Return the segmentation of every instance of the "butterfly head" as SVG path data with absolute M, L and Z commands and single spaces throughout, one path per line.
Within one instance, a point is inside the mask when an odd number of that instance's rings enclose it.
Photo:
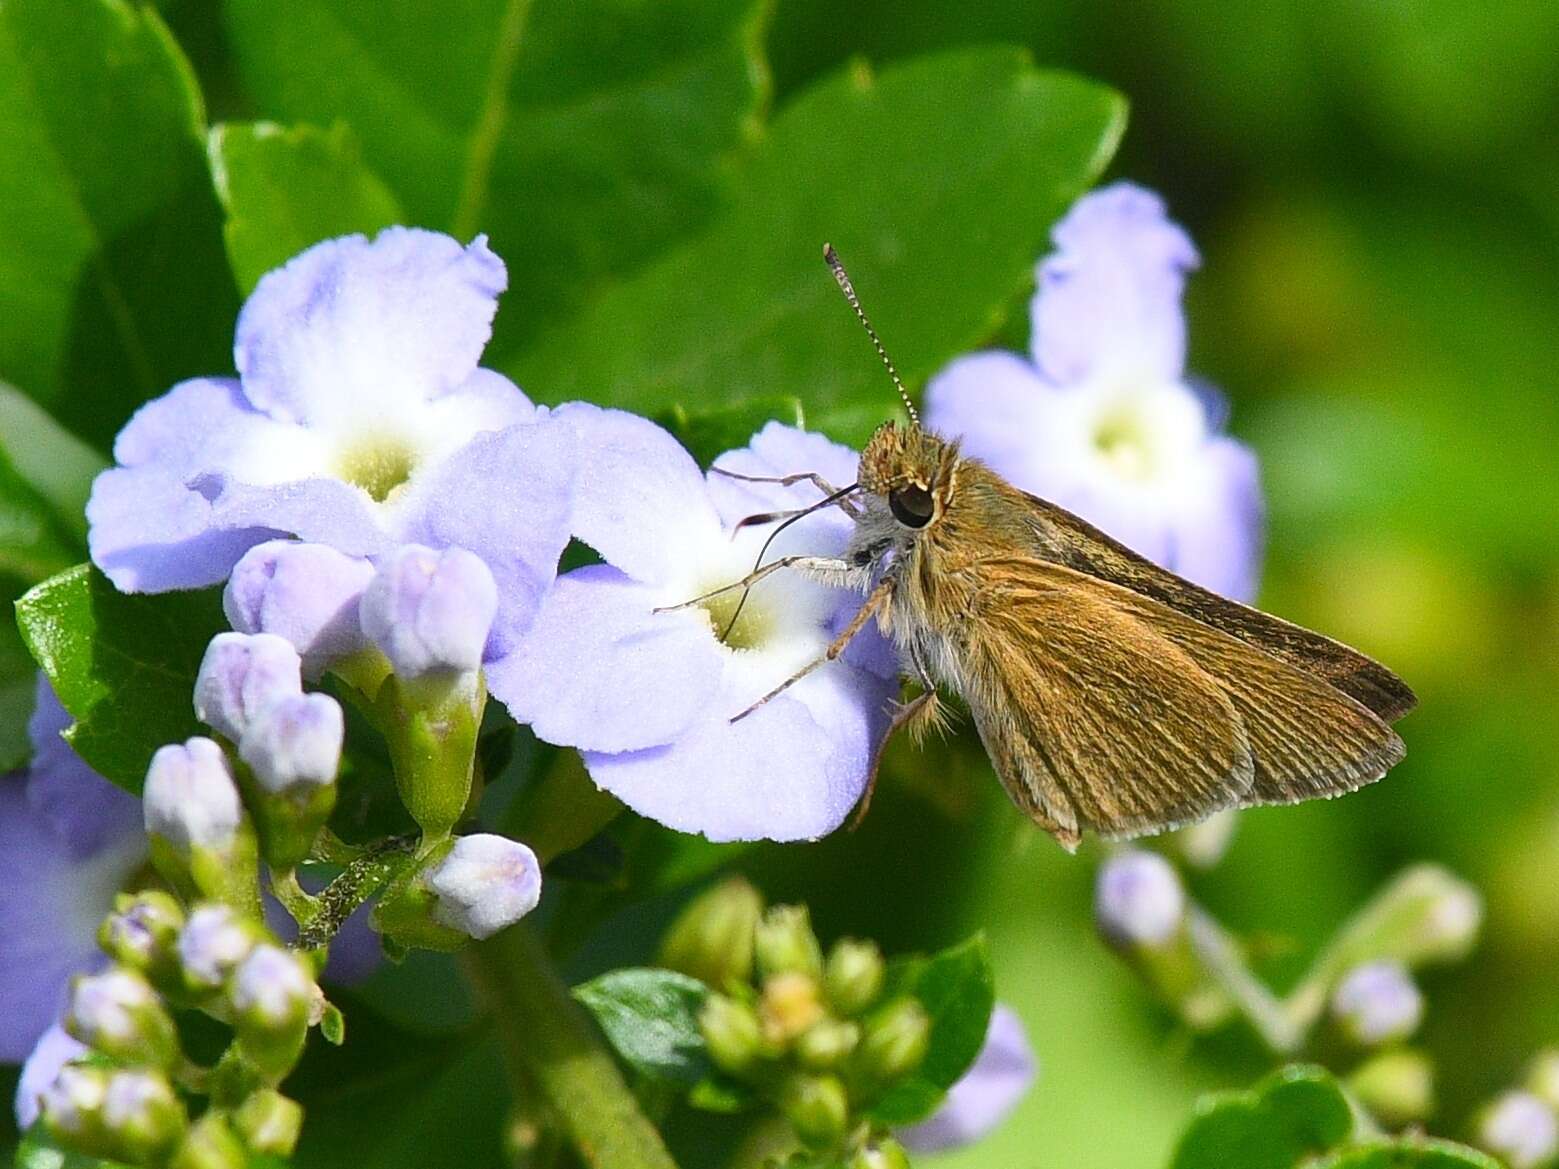
M 940 518 L 951 500 L 954 486 L 954 469 L 958 461 L 957 446 L 929 433 L 917 425 L 905 426 L 890 421 L 877 429 L 864 449 L 859 463 L 858 481 L 862 490 L 885 500 L 896 521 L 907 529 L 925 528 Z

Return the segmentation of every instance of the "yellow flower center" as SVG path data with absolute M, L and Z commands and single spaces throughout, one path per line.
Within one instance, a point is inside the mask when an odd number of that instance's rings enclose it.
M 362 437 L 343 450 L 338 460 L 337 471 L 341 478 L 362 488 L 377 502 L 384 502 L 409 480 L 417 462 L 414 448 L 404 440 L 384 433 Z

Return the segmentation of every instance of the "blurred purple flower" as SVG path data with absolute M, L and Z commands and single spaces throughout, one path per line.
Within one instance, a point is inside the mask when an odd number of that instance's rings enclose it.
M 714 840 L 815 838 L 837 827 L 862 793 L 870 756 L 883 731 L 898 672 L 889 655 L 865 651 L 822 668 L 737 722 L 730 719 L 819 655 L 862 599 L 788 572 L 775 573 L 753 589 L 738 623 L 723 642 L 718 635 L 734 613 L 738 594 L 727 594 L 705 605 L 659 613 L 748 574 L 772 525 L 732 530 L 737 518 L 772 506 L 775 498 L 735 487 L 717 474 L 706 480 L 685 450 L 660 427 L 632 415 L 574 403 L 553 415 L 573 428 L 583 458 L 575 495 L 574 533 L 606 561 L 559 578 L 519 651 L 488 664 L 490 691 L 546 741 L 579 747 L 594 780 L 643 815 Z M 794 470 L 834 465 L 853 478 L 854 456 L 799 431 L 771 425 L 748 449 L 717 460 L 744 468 Z M 838 554 L 849 528 L 826 519 L 787 530 L 769 551 L 770 558 L 796 552 Z M 785 498 L 816 502 L 816 488 Z
M 14 1104 L 14 1109 L 19 1131 L 26 1132 L 38 1118 L 40 1097 L 55 1081 L 67 1063 L 89 1052 L 87 1046 L 69 1035 L 58 1022 L 49 1025 L 25 1059 L 18 1082 Z
M 92 560 L 125 592 L 152 592 L 220 583 L 252 546 L 286 534 L 357 557 L 381 554 L 402 543 L 465 547 L 486 561 L 504 599 L 487 648 L 501 654 L 527 623 L 566 543 L 572 468 L 569 428 L 555 425 L 506 378 L 477 366 L 507 274 L 481 237 L 465 248 L 447 235 L 392 227 L 372 241 L 356 235 L 318 244 L 262 279 L 240 313 L 234 351 L 238 377 L 187 380 L 137 412 L 115 441 L 116 466 L 98 476 L 88 508 Z M 267 625 L 318 624 L 318 612 L 272 614 Z M 298 593 L 311 607 L 315 599 L 306 588 Z
M 997 1004 L 992 1014 L 983 1048 L 969 1070 L 952 1086 L 940 1108 L 927 1120 L 898 1132 L 898 1138 L 911 1151 L 927 1153 L 951 1149 L 977 1141 L 995 1129 L 1012 1111 L 1031 1086 L 1037 1066 L 1022 1023 L 1015 1011 L 1003 1004 Z
M 1157 563 L 1226 596 L 1250 601 L 1256 590 L 1263 512 L 1255 457 L 1249 449 L 1219 432 L 1225 407 L 1215 393 L 1186 379 L 1185 324 L 1181 301 L 1185 274 L 1200 262 L 1192 243 L 1153 193 L 1125 182 L 1082 197 L 1052 233 L 1057 250 L 1041 262 L 1032 310 L 1031 355 L 989 351 L 956 359 L 934 378 L 927 390 L 926 421 L 931 431 L 963 439 L 963 452 L 980 459 L 1020 487 L 1070 509 Z
M 120 890 L 146 858 L 140 802 L 90 769 L 60 736 L 72 721 L 40 674 L 35 713 L 28 726 L 35 754 L 28 771 L 0 778 L 0 1003 L 0 1062 L 19 1062 L 27 1056 L 40 1036 L 59 1017 L 69 976 L 101 965 L 104 959 L 95 942 L 96 930 Z

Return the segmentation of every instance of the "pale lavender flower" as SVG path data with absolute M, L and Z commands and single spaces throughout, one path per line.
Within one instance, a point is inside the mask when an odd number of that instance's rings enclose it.
M 437 671 L 468 672 L 480 667 L 485 646 L 498 603 L 497 588 L 490 571 L 479 557 L 459 547 L 438 551 L 418 545 L 406 545 L 384 556 L 361 601 L 361 621 L 366 636 L 383 652 L 397 674 L 410 678 Z
M 542 878 L 539 861 L 528 846 L 499 835 L 479 833 L 461 837 L 425 878 L 436 899 L 432 917 L 439 923 L 476 939 L 486 938 L 517 921 L 539 904 Z
M 1405 1039 L 1415 1031 L 1422 1019 L 1424 1008 L 1423 996 L 1405 967 L 1399 962 L 1383 960 L 1363 964 L 1354 968 L 1343 977 L 1333 993 L 1331 1004 L 1333 1014 L 1348 1037 L 1362 1046 L 1373 1046 Z
M 1183 886 L 1173 866 L 1157 853 L 1140 849 L 1126 849 L 1108 858 L 1101 867 L 1096 880 L 1095 915 L 1100 931 L 1113 943 L 1123 946 L 1159 946 L 1170 940 L 1180 928 L 1185 916 L 1186 902 Z
M 941 1107 L 929 1119 L 896 1133 L 907 1149 L 927 1153 L 955 1148 L 977 1141 L 995 1129 L 1009 1115 L 1029 1089 L 1038 1068 L 1021 1019 L 1011 1008 L 999 1003 L 992 1012 L 984 1045 L 968 1071 L 951 1087 Z
M 1531 1093 L 1513 1090 L 1502 1093 L 1483 1113 L 1478 1129 L 1477 1143 L 1503 1160 L 1513 1169 L 1539 1169 L 1552 1163 L 1559 1154 L 1559 1116 L 1543 1101 Z
M 0 778 L 0 969 L 0 1063 L 25 1060 L 37 1040 L 59 1017 L 70 975 L 102 966 L 104 958 L 96 944 L 96 931 L 116 895 L 147 858 L 139 801 L 90 769 L 59 736 L 72 721 L 40 675 L 35 715 L 28 726 L 36 754 L 28 771 Z
M 964 453 L 979 458 L 1019 487 L 1070 509 L 1156 563 L 1226 596 L 1249 601 L 1256 590 L 1263 512 L 1255 458 L 1247 448 L 1220 433 L 1225 408 L 1212 392 L 1189 381 L 1185 371 L 1185 322 L 1181 302 L 1185 275 L 1199 260 L 1186 232 L 1168 218 L 1160 198 L 1141 188 L 1121 182 L 1080 199 L 1052 233 L 1057 250 L 1041 262 L 1032 310 L 1031 354 L 984 352 L 957 359 L 936 376 L 927 389 L 925 416 L 930 430 L 962 441 Z
M 793 572 L 776 572 L 752 590 L 737 625 L 721 640 L 739 597 L 732 592 L 708 604 L 665 611 L 748 574 L 772 525 L 733 530 L 734 521 L 754 509 L 704 477 L 686 451 L 665 431 L 636 416 L 577 404 L 561 408 L 554 416 L 574 428 L 582 455 L 573 528 L 607 562 L 560 577 L 517 653 L 488 663 L 490 691 L 547 741 L 579 747 L 594 781 L 640 813 L 673 827 L 719 840 L 812 838 L 837 828 L 862 793 L 871 754 L 886 726 L 886 704 L 897 691 L 894 664 L 865 654 L 828 664 L 737 722 L 731 719 L 816 658 L 863 601 L 860 596 L 814 583 Z M 838 554 L 847 532 L 824 524 L 787 530 L 770 551 L 771 558 L 791 553 Z M 793 470 L 814 457 L 815 439 L 782 428 L 765 432 L 764 446 L 795 445 L 763 457 Z
M 187 856 L 192 848 L 222 851 L 230 846 L 243 821 L 244 811 L 224 751 L 211 739 L 195 737 L 182 744 L 170 744 L 159 749 L 152 758 L 143 791 L 143 804 L 147 833 L 167 840 L 182 855 Z
M 224 590 L 223 609 L 233 629 L 250 634 L 268 633 L 282 637 L 300 654 L 303 677 L 318 679 L 331 664 L 364 648 L 368 644 L 360 626 L 359 601 L 375 570 L 367 559 L 349 556 L 327 545 L 276 539 L 254 546 L 239 559 Z
M 67 1063 L 87 1054 L 87 1046 L 70 1035 L 60 1023 L 54 1023 L 43 1032 L 21 1069 L 14 1104 L 18 1130 L 25 1133 L 38 1118 L 40 1097 L 56 1082 Z
M 268 633 L 224 632 L 216 635 L 208 645 L 197 674 L 194 692 L 194 711 L 197 718 L 235 743 L 240 740 L 249 724 L 280 698 L 301 694 L 300 657 L 292 645 L 282 637 Z
M 249 765 L 260 784 L 269 792 L 279 793 L 300 785 L 319 787 L 335 782 L 344 740 L 344 715 L 338 702 L 326 694 L 312 693 L 284 697 L 267 707 L 260 717 L 250 723 L 239 743 L 239 756 Z
M 357 557 L 380 555 L 404 543 L 464 547 L 484 559 L 498 583 L 502 603 L 488 647 L 501 654 L 523 629 L 552 578 L 566 538 L 574 461 L 569 428 L 556 426 L 504 377 L 477 367 L 506 274 L 482 237 L 465 247 L 445 235 L 392 227 L 370 242 L 357 235 L 319 243 L 262 279 L 240 313 L 234 353 L 239 377 L 185 381 L 138 411 L 115 441 L 116 466 L 98 476 L 88 507 L 91 558 L 122 591 L 153 592 L 220 583 L 252 546 L 288 535 Z M 317 597 L 303 594 L 306 612 L 272 612 L 267 622 L 281 628 L 318 622 Z

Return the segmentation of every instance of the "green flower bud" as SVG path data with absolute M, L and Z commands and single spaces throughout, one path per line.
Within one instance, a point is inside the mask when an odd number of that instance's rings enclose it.
M 887 1085 L 913 1072 L 924 1058 L 929 1044 L 930 1021 L 919 1001 L 902 996 L 876 1011 L 865 1023 L 861 1042 L 856 1054 L 855 1066 L 870 1084 Z
M 169 1169 L 246 1169 L 248 1161 L 245 1151 L 224 1115 L 216 1111 L 207 1111 L 189 1130 L 169 1163 Z
M 271 1089 L 261 1089 L 251 1094 L 234 1113 L 233 1121 L 248 1147 L 256 1153 L 285 1158 L 290 1157 L 299 1139 L 303 1118 L 303 1108 L 299 1103 Z
M 710 994 L 700 1012 L 699 1022 L 712 1062 L 723 1071 L 738 1077 L 746 1075 L 764 1054 L 764 1043 L 757 1014 L 750 1006 L 720 994 Z
M 265 1075 L 278 1079 L 290 1071 L 301 1053 L 305 1035 L 314 1010 L 321 997 L 310 966 L 302 957 L 272 944 L 262 944 L 255 947 L 233 973 L 228 994 L 235 1029 L 245 1058 Z
M 851 939 L 840 939 L 829 952 L 824 984 L 826 996 L 830 1006 L 839 1014 L 852 1017 L 861 1014 L 873 1004 L 881 993 L 885 966 L 880 950 L 874 942 Z
M 1526 1083 L 1527 1090 L 1542 1100 L 1552 1109 L 1559 1113 L 1559 1048 L 1543 1050 L 1532 1061 Z
M 181 1140 L 188 1126 L 187 1112 L 170 1084 L 161 1074 L 143 1070 L 114 1071 L 108 1076 L 101 1114 L 104 1129 L 115 1151 L 114 1158 L 139 1164 L 160 1160 Z
M 856 1152 L 849 1163 L 849 1169 L 911 1169 L 908 1156 L 902 1145 L 890 1137 L 865 1145 Z
M 822 974 L 821 948 L 810 924 L 808 911 L 805 906 L 773 906 L 762 916 L 755 930 L 755 957 L 760 974 L 766 977 L 790 973 L 800 973 L 816 978 Z
M 185 920 L 182 908 L 174 897 L 160 890 L 148 890 L 136 894 L 122 893 L 117 895 L 114 909 L 101 923 L 97 936 L 100 947 L 121 966 L 138 971 L 159 987 L 172 987 L 178 984 L 177 940 Z
M 762 898 L 750 883 L 739 877 L 731 877 L 692 899 L 661 940 L 659 965 L 692 976 L 716 988 L 747 982 L 752 975 L 755 930 L 763 908 Z
M 109 1071 L 101 1066 L 68 1064 L 38 1096 L 39 1116 L 46 1130 L 58 1144 L 92 1155 L 107 1154 L 109 1143 L 103 1125 L 101 1113 L 106 1096 Z
M 1389 1128 L 1398 1128 L 1427 1119 L 1434 1112 L 1434 1074 L 1432 1062 L 1424 1052 L 1410 1049 L 1397 1049 L 1383 1052 L 1364 1062 L 1348 1078 L 1348 1084 L 1354 1095 L 1379 1122 Z
M 475 750 L 487 694 L 481 673 L 449 674 L 438 672 L 415 678 L 393 674 L 381 686 L 375 700 L 375 717 L 389 748 L 401 800 L 429 840 L 447 836 L 464 813 L 472 791 Z
M 856 1023 L 826 1018 L 811 1027 L 798 1038 L 795 1045 L 795 1056 L 803 1066 L 812 1070 L 825 1071 L 839 1067 L 854 1051 L 860 1040 L 860 1027 Z
M 828 1148 L 837 1144 L 844 1135 L 849 1119 L 848 1099 L 843 1083 L 833 1075 L 796 1074 L 786 1080 L 780 1092 L 779 1106 L 803 1143 L 815 1148 Z
M 773 975 L 765 980 L 759 1002 L 759 1016 L 765 1040 L 777 1048 L 782 1049 L 826 1017 L 818 981 L 808 974 L 793 972 Z
M 178 938 L 178 958 L 185 986 L 196 994 L 205 995 L 221 987 L 229 975 L 268 934 L 259 925 L 225 904 L 208 904 L 195 907 Z
M 72 980 L 64 1025 L 69 1034 L 117 1062 L 168 1068 L 179 1058 L 180 1050 L 174 1022 L 154 989 L 142 974 L 122 967 L 112 967 L 98 975 L 77 976 Z

